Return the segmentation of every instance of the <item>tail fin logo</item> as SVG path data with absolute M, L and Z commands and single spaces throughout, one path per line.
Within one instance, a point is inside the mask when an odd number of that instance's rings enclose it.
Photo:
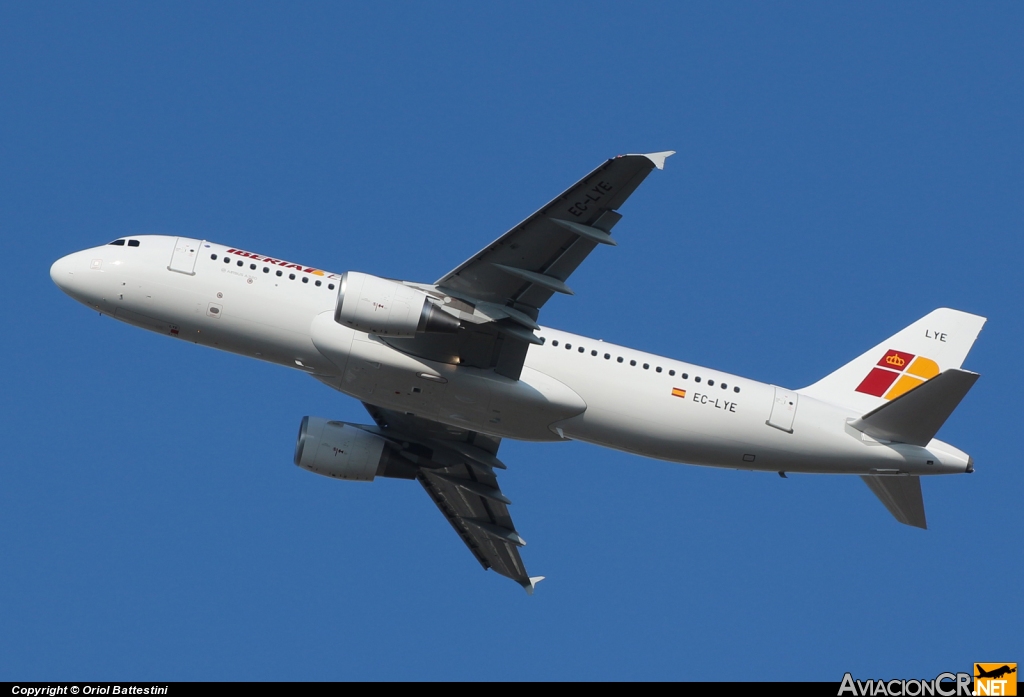
M 891 400 L 918 386 L 927 380 L 937 375 L 940 371 L 936 361 L 925 357 L 890 349 L 881 358 L 855 390 L 859 392 Z
M 1017 663 L 974 663 L 974 695 L 982 696 L 997 695 L 1011 697 L 1017 695 Z
M 891 355 L 887 355 L 884 360 L 889 365 L 897 367 L 901 369 L 906 365 L 906 360 L 901 357 L 894 352 L 891 352 Z

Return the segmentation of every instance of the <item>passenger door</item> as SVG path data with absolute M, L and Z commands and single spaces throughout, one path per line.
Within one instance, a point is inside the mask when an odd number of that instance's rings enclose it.
M 181 273 L 188 275 L 195 275 L 194 269 L 201 245 L 201 240 L 179 237 L 177 239 L 168 270 Z

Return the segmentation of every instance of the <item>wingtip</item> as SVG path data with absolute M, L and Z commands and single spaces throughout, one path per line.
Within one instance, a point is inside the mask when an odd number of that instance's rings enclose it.
M 643 155 L 652 161 L 657 169 L 662 170 L 664 169 L 665 162 L 667 158 L 677 153 L 674 151 L 660 151 L 662 152 L 648 153 Z
M 535 585 L 546 578 L 543 576 L 537 576 L 533 577 L 529 577 L 527 582 L 522 584 L 528 595 L 533 595 L 536 586 Z

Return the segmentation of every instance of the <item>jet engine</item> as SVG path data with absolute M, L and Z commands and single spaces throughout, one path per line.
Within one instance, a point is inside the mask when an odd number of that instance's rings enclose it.
M 425 293 L 400 283 L 351 270 L 342 275 L 334 320 L 339 323 L 357 330 L 377 335 L 398 338 L 411 338 L 420 333 L 429 332 L 453 333 L 459 329 L 460 324 L 458 319 L 442 310 L 429 300 Z
M 404 478 L 415 478 L 415 468 L 393 448 L 387 440 L 352 424 L 307 416 L 302 421 L 295 448 L 294 462 L 298 466 L 320 475 L 336 478 L 359 481 L 371 481 L 377 476 Z

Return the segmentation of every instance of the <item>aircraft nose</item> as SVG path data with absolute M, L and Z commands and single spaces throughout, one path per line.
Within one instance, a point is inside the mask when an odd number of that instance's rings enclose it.
M 102 267 L 102 260 L 98 259 L 90 261 L 94 250 L 85 250 L 70 254 L 59 259 L 51 265 L 50 274 L 52 280 L 64 293 L 81 302 L 87 302 L 96 295 L 98 288 L 97 283 L 100 279 L 97 273 Z
M 76 255 L 72 254 L 60 258 L 51 265 L 50 274 L 52 281 L 62 290 L 66 292 L 71 284 L 74 273 L 74 258 Z

